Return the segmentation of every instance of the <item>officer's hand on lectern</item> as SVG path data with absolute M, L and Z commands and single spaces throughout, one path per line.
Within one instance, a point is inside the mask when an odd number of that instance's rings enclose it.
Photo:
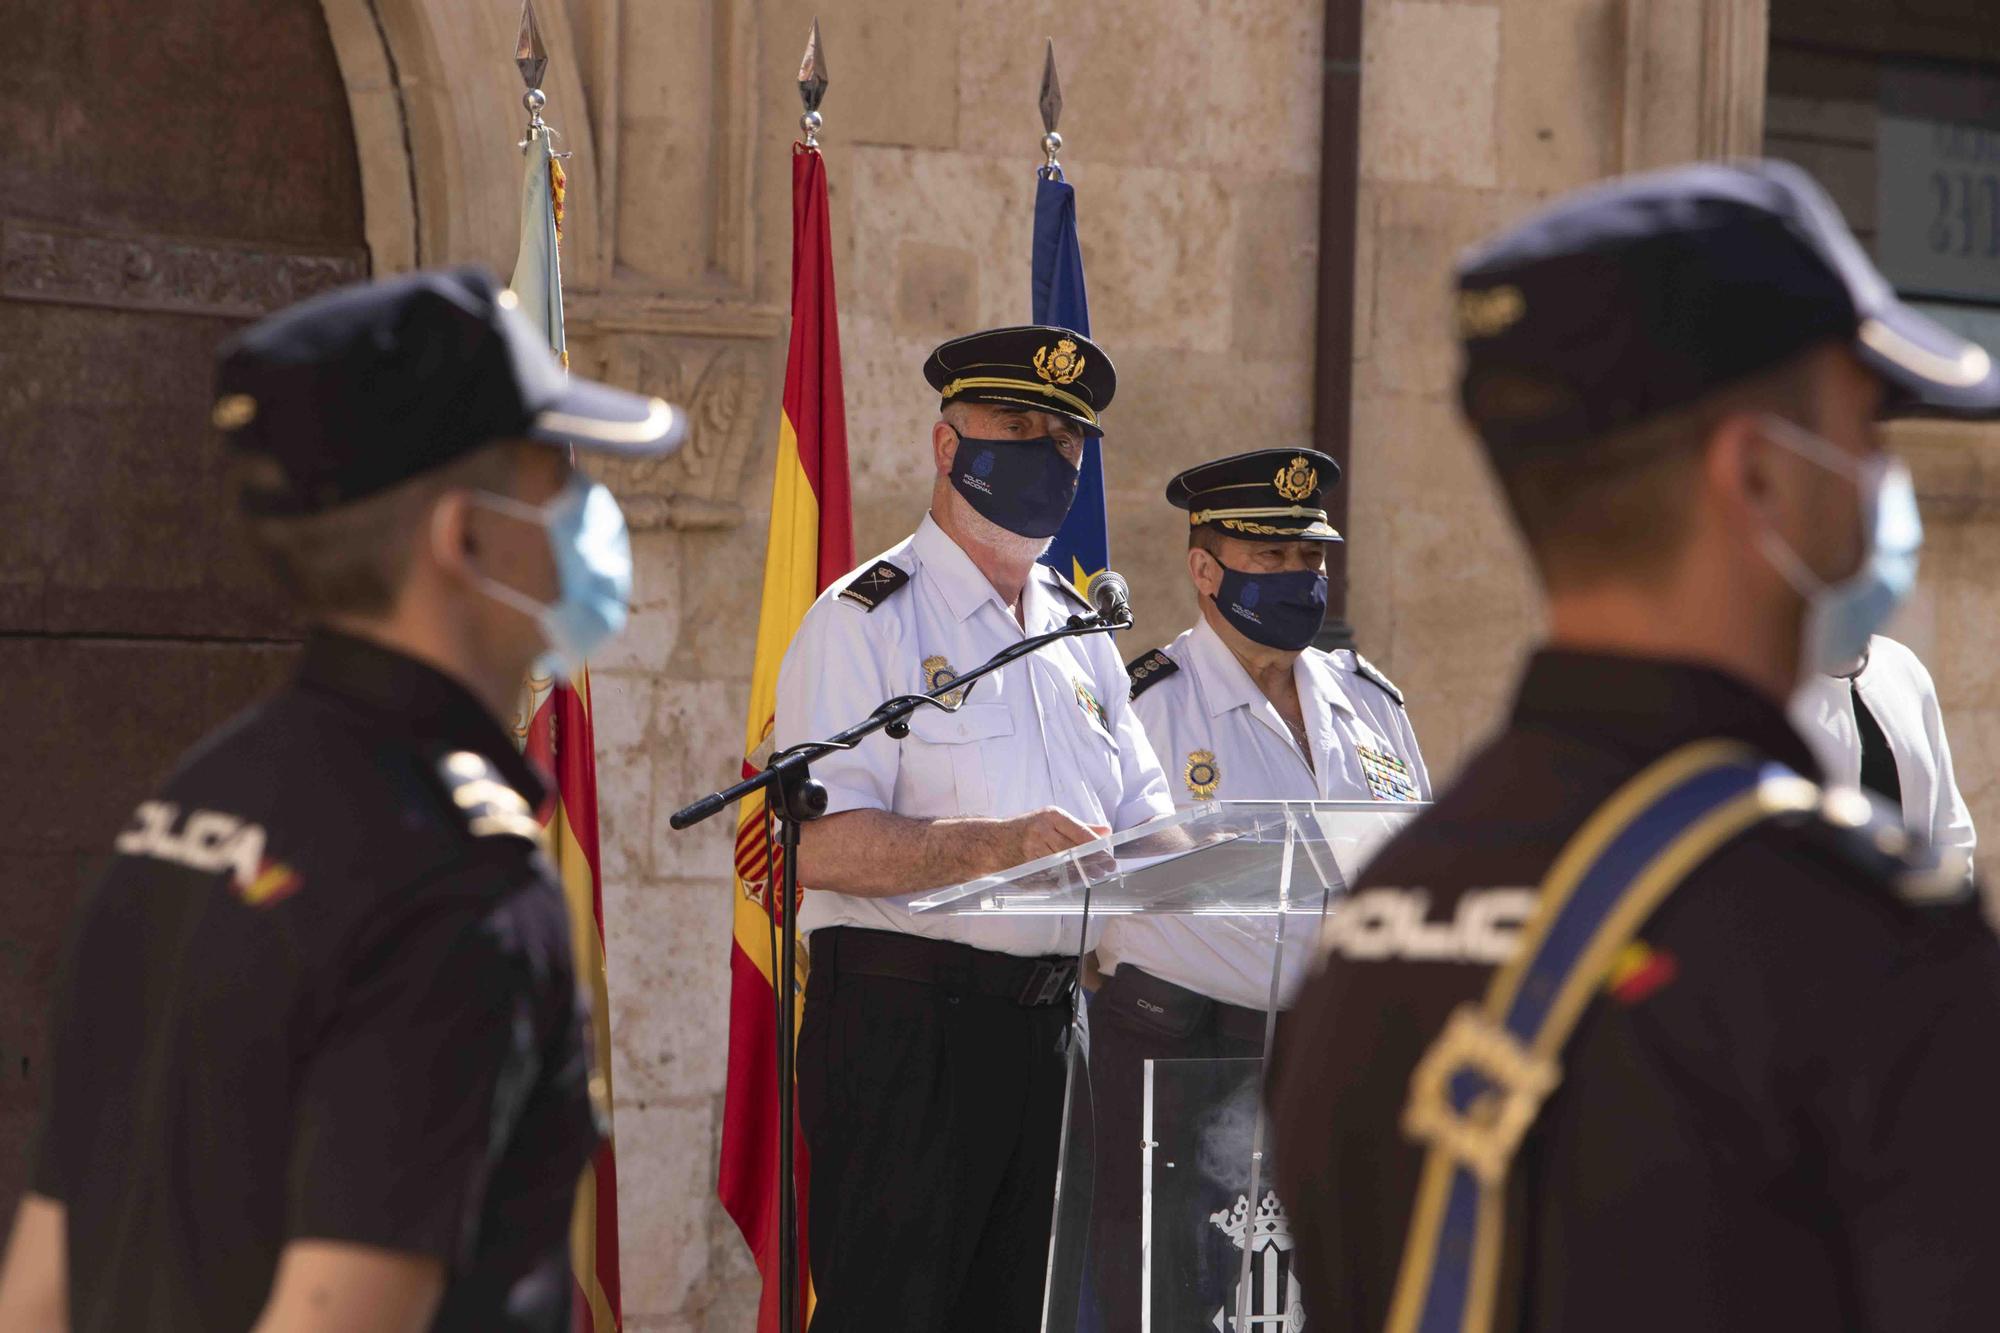
M 1109 832 L 1108 827 L 1082 823 L 1059 808 L 1051 806 L 1003 821 L 1003 827 L 1010 835 L 1018 838 L 1018 854 L 1013 863 L 1019 864 L 1067 850 L 1104 836 Z

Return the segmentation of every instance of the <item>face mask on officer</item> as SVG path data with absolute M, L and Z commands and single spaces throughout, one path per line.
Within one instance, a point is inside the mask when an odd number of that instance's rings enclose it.
M 990 522 L 1018 536 L 1035 539 L 1052 537 L 1061 527 L 1074 500 L 1079 483 L 1079 466 L 1064 454 L 1061 444 L 1052 435 L 1031 439 L 986 439 L 967 436 L 953 428 L 959 444 L 951 464 L 951 484 L 975 511 Z
M 1328 575 L 1322 570 L 1297 570 L 1257 573 L 1235 570 L 1217 560 L 1222 580 L 1212 599 L 1227 623 L 1253 642 L 1285 652 L 1299 651 L 1310 645 L 1324 623 L 1328 593 Z
M 476 576 L 476 584 L 484 593 L 536 620 L 548 650 L 534 670 L 572 680 L 590 655 L 618 634 L 626 624 L 632 581 L 632 561 L 628 529 L 621 508 L 605 486 L 573 473 L 561 491 L 542 506 L 481 490 L 471 493 L 472 503 L 545 529 L 558 578 L 557 599 L 546 604 L 488 576 Z
M 1766 438 L 1800 457 L 1851 482 L 1857 495 L 1861 558 L 1853 572 L 1834 581 L 1820 577 L 1774 529 L 1767 527 L 1758 535 L 1762 553 L 1806 603 L 1800 652 L 1802 673 L 1834 674 L 1860 659 L 1871 638 L 1893 615 L 1914 586 L 1923 534 L 1911 478 L 1906 465 L 1884 453 L 1855 458 L 1813 432 L 1781 418 L 1766 415 L 1761 424 Z

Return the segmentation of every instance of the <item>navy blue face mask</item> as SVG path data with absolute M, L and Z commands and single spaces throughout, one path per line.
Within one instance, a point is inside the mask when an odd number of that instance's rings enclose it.
M 1252 574 L 1222 566 L 1221 584 L 1214 599 L 1225 620 L 1252 642 L 1282 651 L 1299 651 L 1310 645 L 1325 620 L 1329 579 L 1324 571 L 1307 570 Z
M 968 437 L 960 433 L 951 476 L 952 485 L 980 515 L 1009 532 L 1028 538 L 1049 538 L 1059 530 L 1076 496 L 1079 478 L 1078 468 L 1065 456 L 1054 437 L 1017 440 L 999 440 Z

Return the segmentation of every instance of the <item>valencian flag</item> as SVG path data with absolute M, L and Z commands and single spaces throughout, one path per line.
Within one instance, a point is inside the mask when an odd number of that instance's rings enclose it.
M 593 728 L 588 670 L 570 684 L 533 679 L 521 714 L 527 718 L 523 749 L 555 777 L 555 796 L 543 819 L 568 904 L 579 977 L 588 990 L 593 1018 L 594 1071 L 591 1094 L 605 1120 L 606 1137 L 581 1178 L 570 1232 L 572 1267 L 576 1288 L 576 1327 L 584 1333 L 616 1333 L 621 1327 L 615 1156 L 609 1123 L 611 1089 L 609 1007 L 604 949 Z M 547 335 L 550 345 L 567 366 L 558 250 L 563 221 L 565 174 L 551 143 L 553 131 L 538 121 L 527 142 L 520 246 L 512 283 L 522 313 Z
M 760 770 L 770 754 L 779 664 L 797 627 L 819 593 L 854 566 L 844 410 L 824 164 L 817 148 L 794 145 L 792 317 L 743 768 L 746 778 Z M 779 855 L 762 793 L 741 802 L 737 828 L 728 1064 L 718 1195 L 748 1243 L 764 1280 L 758 1329 L 777 1327 L 780 1212 L 778 1195 L 780 1111 L 774 1057 L 779 980 L 778 913 L 795 905 L 775 903 Z M 795 1136 L 799 1216 L 806 1219 L 808 1162 L 793 1107 L 781 1118 Z M 782 992 L 797 1012 L 804 983 L 803 970 Z M 799 1308 L 810 1311 L 809 1288 Z
M 1074 190 L 1065 180 L 1060 166 L 1050 165 L 1038 169 L 1032 253 L 1032 321 L 1037 324 L 1059 326 L 1089 336 L 1090 330 L 1081 254 L 1077 236 Z M 1042 560 L 1081 588 L 1090 576 L 1109 568 L 1107 513 L 1100 438 L 1085 437 L 1076 500 Z

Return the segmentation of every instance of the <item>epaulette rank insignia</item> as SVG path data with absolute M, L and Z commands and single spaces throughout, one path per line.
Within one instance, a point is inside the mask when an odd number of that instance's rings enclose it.
M 887 561 L 878 561 L 875 565 L 854 577 L 837 595 L 871 612 L 909 583 L 911 574 Z
M 1053 581 L 1057 589 L 1070 601 L 1086 612 L 1095 611 L 1093 605 L 1073 583 L 1059 574 L 1054 574 Z
M 1405 701 L 1403 693 L 1389 678 L 1363 656 L 1355 651 L 1354 656 L 1357 672 L 1379 687 L 1399 705 L 1403 705 Z
M 505 782 L 494 765 L 486 758 L 472 751 L 453 751 L 439 762 L 439 771 L 452 800 L 467 821 L 468 828 L 475 837 L 515 836 L 540 844 L 543 831 L 525 797 Z
M 1178 671 L 1179 667 L 1163 650 L 1155 649 L 1134 659 L 1126 665 L 1131 684 L 1130 697 L 1136 699 L 1155 684 Z
M 1857 852 L 1874 858 L 1874 867 L 1891 877 L 1897 895 L 1904 903 L 1920 908 L 1958 905 L 1972 898 L 1977 889 L 1962 849 L 1942 847 L 1910 835 L 1903 825 L 1900 812 L 1854 788 L 1831 787 L 1824 790 L 1819 813 L 1828 823 L 1850 832 L 1857 841 L 1849 845 Z

